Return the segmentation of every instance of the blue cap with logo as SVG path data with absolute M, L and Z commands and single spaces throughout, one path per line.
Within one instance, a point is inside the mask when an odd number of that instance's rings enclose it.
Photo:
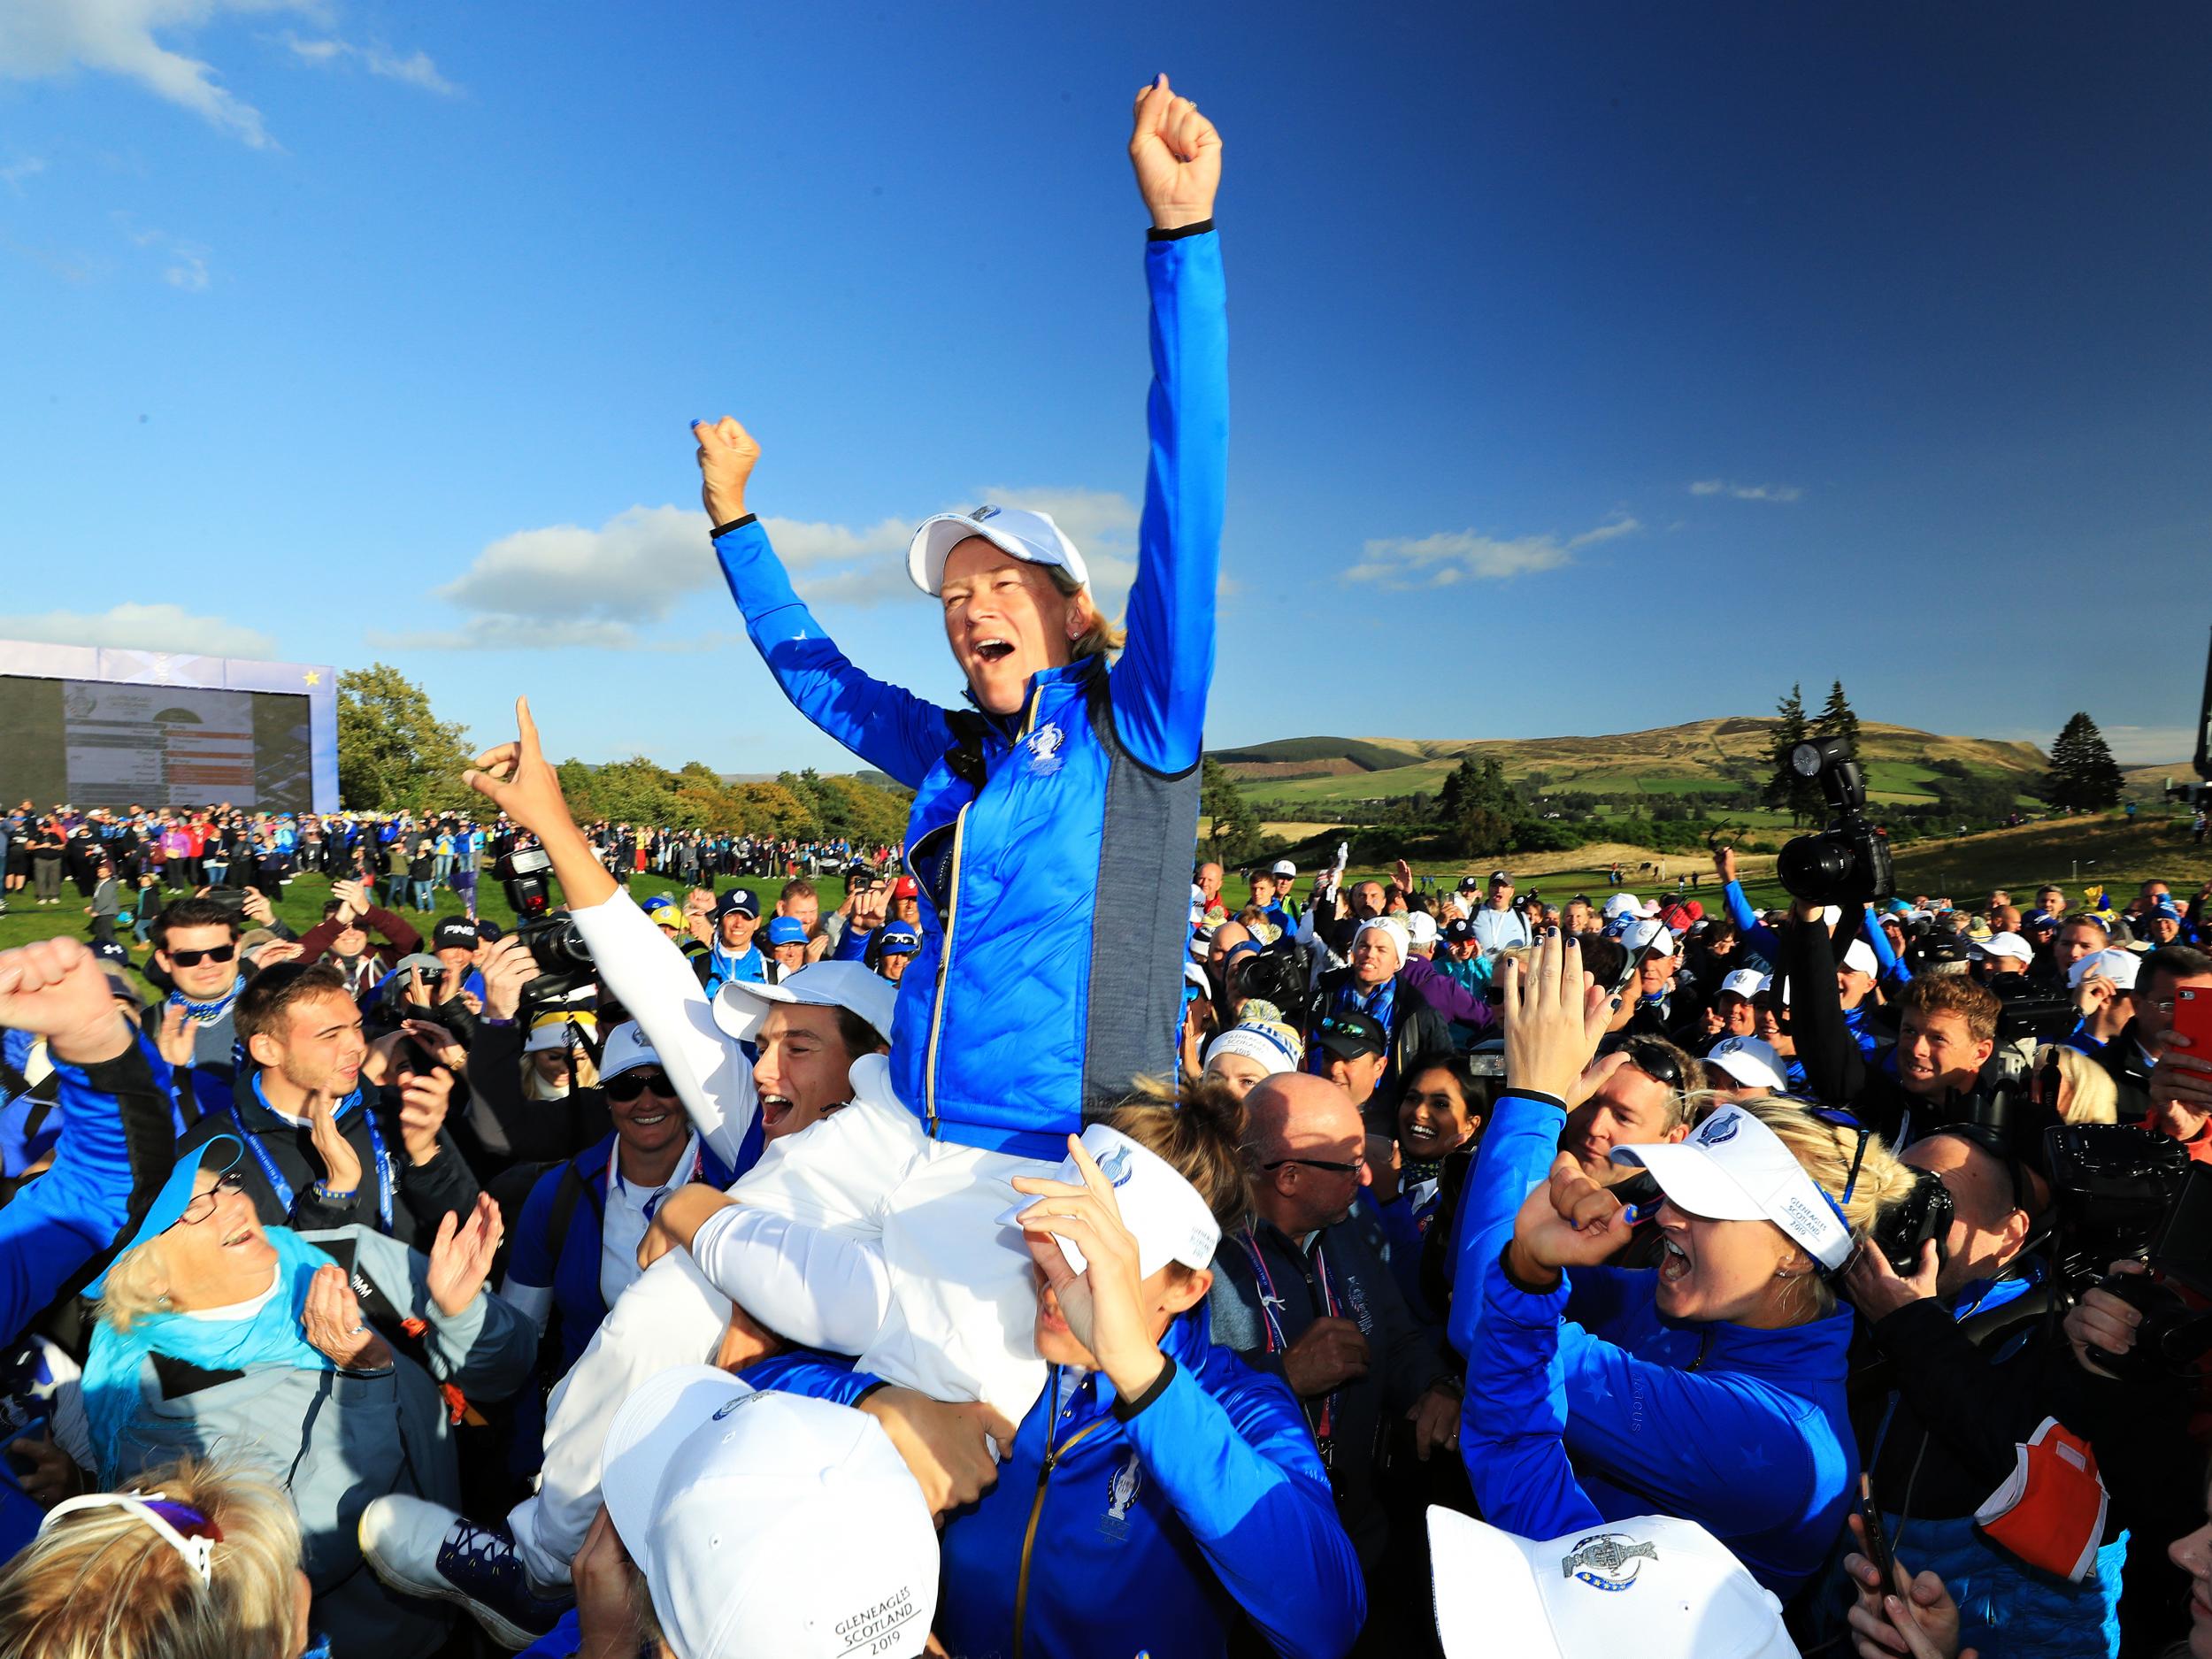
M 715 912 L 718 917 L 731 912 L 736 912 L 757 919 L 759 913 L 758 898 L 749 889 L 741 887 L 731 888 L 722 894 L 717 902 Z
M 878 932 L 876 941 L 879 955 L 915 954 L 922 948 L 919 932 L 910 924 L 893 922 L 885 924 Z
M 778 917 L 770 921 L 767 927 L 767 941 L 771 947 L 807 943 L 806 927 L 798 918 L 790 917 Z

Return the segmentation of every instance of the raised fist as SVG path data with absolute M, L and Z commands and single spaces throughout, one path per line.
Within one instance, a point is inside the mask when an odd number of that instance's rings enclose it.
M 695 422 L 691 430 L 697 442 L 696 459 L 702 473 L 703 504 L 712 524 L 719 526 L 747 516 L 745 499 L 748 480 L 760 456 L 759 443 L 733 418 L 725 415 L 718 423 Z
M 1220 177 L 1222 142 L 1217 130 L 1189 99 L 1174 95 L 1164 73 L 1138 95 L 1129 153 L 1140 191 L 1156 230 L 1173 230 L 1211 219 Z

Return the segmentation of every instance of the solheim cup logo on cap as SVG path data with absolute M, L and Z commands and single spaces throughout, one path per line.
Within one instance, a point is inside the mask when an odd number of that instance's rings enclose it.
M 1104 1157 L 1099 1160 L 1099 1169 L 1113 1187 L 1118 1187 L 1126 1185 L 1133 1173 L 1131 1156 L 1125 1148 L 1116 1147 L 1110 1149 Z
M 1723 1144 L 1731 1140 L 1739 1133 L 1740 1124 L 1737 1116 L 1732 1113 L 1714 1118 L 1702 1126 L 1693 1138 L 1694 1143 L 1703 1147 L 1711 1147 Z
M 1613 1593 L 1629 1590 L 1637 1580 L 1642 1560 L 1657 1561 L 1658 1553 L 1653 1542 L 1634 1540 L 1625 1534 L 1608 1532 L 1579 1539 L 1571 1552 L 1563 1561 L 1563 1577 L 1571 1578 L 1600 1590 Z
M 767 1391 L 752 1391 L 733 1398 L 717 1409 L 710 1420 L 719 1422 L 732 1415 L 736 1410 L 757 1400 L 766 1397 Z
M 972 521 L 981 522 L 997 515 L 1001 510 L 995 505 L 985 504 L 977 508 L 968 516 Z

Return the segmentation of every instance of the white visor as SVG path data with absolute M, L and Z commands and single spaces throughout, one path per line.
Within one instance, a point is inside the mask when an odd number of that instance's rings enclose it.
M 1088 587 L 1087 568 L 1080 554 L 1048 513 L 985 504 L 968 513 L 941 513 L 924 521 L 911 540 L 908 557 L 910 577 L 923 592 L 935 597 L 942 587 L 944 568 L 950 550 L 964 539 L 981 537 L 1018 560 L 1065 571 L 1079 587 Z
M 1147 1278 L 1173 1260 L 1195 1271 L 1210 1268 L 1221 1235 L 1218 1223 L 1193 1185 L 1169 1164 L 1124 1134 L 1103 1125 L 1094 1124 L 1083 1130 L 1081 1144 L 1113 1186 L 1122 1222 L 1138 1242 L 1140 1275 Z M 1019 1216 L 1034 1205 L 1050 1201 L 1018 1194 L 1016 1202 L 997 1217 L 999 1226 L 1018 1227 Z M 1071 1154 L 1043 1178 L 1078 1187 L 1085 1185 L 1082 1173 Z M 1086 1271 L 1086 1257 L 1065 1238 L 1056 1238 L 1071 1267 L 1079 1274 Z
M 1831 1198 L 1812 1180 L 1779 1138 L 1755 1115 L 1731 1104 L 1713 1112 L 1683 1143 L 1618 1147 L 1610 1155 L 1611 1162 L 1647 1168 L 1670 1201 L 1681 1210 L 1711 1220 L 1770 1220 L 1832 1272 L 1842 1269 L 1853 1249 L 1852 1235 Z

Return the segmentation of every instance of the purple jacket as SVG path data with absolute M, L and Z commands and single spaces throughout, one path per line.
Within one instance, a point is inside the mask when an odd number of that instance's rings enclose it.
M 1450 1019 L 1483 1029 L 1497 1024 L 1497 1014 L 1488 1000 L 1479 997 L 1438 970 L 1431 959 L 1415 955 L 1408 960 L 1398 977 L 1402 986 L 1413 991 L 1419 999 Z

